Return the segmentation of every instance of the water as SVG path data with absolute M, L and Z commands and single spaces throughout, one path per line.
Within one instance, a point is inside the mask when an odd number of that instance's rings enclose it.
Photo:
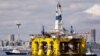
M 4 51 L 0 51 L 0 56 L 32 56 L 30 55 L 6 55 Z M 98 55 L 96 56 L 100 56 L 100 52 L 94 52 Z
M 100 56 L 100 50 L 99 52 L 94 52 L 98 55 L 96 56 Z

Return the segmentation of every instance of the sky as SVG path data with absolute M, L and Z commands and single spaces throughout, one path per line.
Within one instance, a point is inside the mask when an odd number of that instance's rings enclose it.
M 55 18 L 56 14 L 56 4 L 57 4 L 56 0 L 0 0 L 0 39 L 7 39 L 9 38 L 11 34 L 15 34 L 15 37 L 18 37 L 18 29 L 16 24 L 21 24 L 19 31 L 20 37 L 20 39 L 25 40 L 30 39 L 29 33 L 30 34 L 34 34 L 41 33 L 42 27 L 44 25 L 46 30 L 54 29 Z M 63 26 L 64 27 L 69 30 L 70 30 L 70 26 L 73 25 L 75 32 L 90 32 L 91 30 L 91 29 L 95 28 L 96 30 L 96 38 L 98 43 L 100 43 L 100 36 L 99 38 L 100 34 L 100 0 L 60 0 L 62 7 Z

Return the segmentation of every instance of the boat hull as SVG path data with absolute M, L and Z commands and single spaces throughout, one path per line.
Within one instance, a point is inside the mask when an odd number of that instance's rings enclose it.
M 26 55 L 28 53 L 18 53 L 6 52 L 7 55 Z
M 87 56 L 97 56 L 97 54 L 93 54 L 91 55 L 84 55 Z
M 90 55 L 82 54 L 61 54 L 61 56 L 97 56 L 97 54 L 88 54 Z M 56 55 L 55 54 L 55 56 L 56 56 Z

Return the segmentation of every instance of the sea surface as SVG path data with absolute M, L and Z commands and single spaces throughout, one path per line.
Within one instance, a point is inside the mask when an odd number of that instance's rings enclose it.
M 30 55 L 6 55 L 4 51 L 0 51 L 0 56 L 32 56 Z M 94 52 L 98 55 L 96 56 L 100 56 L 100 52 Z

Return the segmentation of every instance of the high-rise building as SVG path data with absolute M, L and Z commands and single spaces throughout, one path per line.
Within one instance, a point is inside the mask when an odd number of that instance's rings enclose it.
M 2 40 L 0 40 L 0 47 L 4 47 L 4 41 Z
M 15 36 L 16 35 L 12 34 L 11 33 L 9 41 L 10 40 L 11 41 L 15 41 Z
M 91 29 L 91 42 L 95 43 L 96 41 L 96 30 L 95 29 Z
M 11 34 L 9 40 L 9 45 L 14 46 L 15 42 L 15 35 L 13 34 Z

